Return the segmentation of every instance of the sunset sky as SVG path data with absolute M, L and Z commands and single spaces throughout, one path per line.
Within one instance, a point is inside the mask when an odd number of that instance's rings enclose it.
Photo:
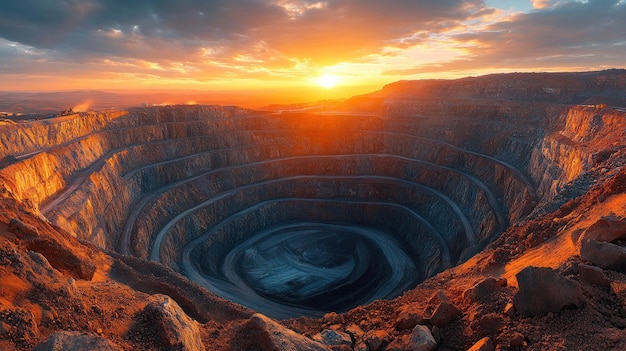
M 523 71 L 581 71 L 626 67 L 626 0 L 504 0 L 438 0 L 428 1 L 404 0 L 123 0 L 3 0 L 0 5 L 0 90 L 148 89 L 230 91 L 269 90 L 297 92 L 333 91 L 336 98 L 374 90 L 387 83 L 403 79 L 450 78 L 498 72 Z

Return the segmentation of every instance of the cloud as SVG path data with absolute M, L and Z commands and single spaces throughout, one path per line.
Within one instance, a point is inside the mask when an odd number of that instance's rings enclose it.
M 198 81 L 203 82 L 238 79 L 257 80 L 285 80 L 304 79 L 334 65 L 350 67 L 352 75 L 376 75 L 382 72 L 391 76 L 457 71 L 469 74 L 478 69 L 528 69 L 535 68 L 621 66 L 626 53 L 626 4 L 622 1 L 535 0 L 529 13 L 503 11 L 487 6 L 483 0 L 209 0 L 57 0 L 4 1 L 0 9 L 0 74 L 29 77 L 46 77 L 119 82 L 126 80 Z
M 182 2 L 161 0 L 153 1 L 143 0 L 131 1 L 121 0 L 57 1 L 21 0 L 4 5 L 0 14 L 0 36 L 8 40 L 37 48 L 60 50 L 73 57 L 108 55 L 151 60 L 180 58 L 201 47 L 227 47 L 238 52 L 262 42 L 285 55 L 301 59 L 310 59 L 326 65 L 354 58 L 379 48 L 387 41 L 410 35 L 417 31 L 434 30 L 442 23 L 457 23 L 472 17 L 481 7 L 482 1 L 441 0 L 437 1 L 410 1 L 406 0 L 384 1 L 373 0 L 315 1 L 291 0 L 240 0 L 236 1 L 218 0 L 190 0 Z
M 561 69 L 567 66 L 571 69 L 586 70 L 605 67 L 624 67 L 623 58 L 626 54 L 626 16 L 626 3 L 620 1 L 598 0 L 586 2 L 571 1 L 561 2 L 549 9 L 515 14 L 510 17 L 487 26 L 480 31 L 457 34 L 452 37 L 459 47 L 463 47 L 466 52 L 465 56 L 446 62 L 441 62 L 402 69 L 386 71 L 388 75 L 414 74 L 453 71 L 465 71 L 479 69 L 531 69 L 538 70 Z
M 531 1 L 533 8 L 538 9 L 543 9 L 548 8 L 551 4 L 552 1 L 550 0 L 531 0 Z

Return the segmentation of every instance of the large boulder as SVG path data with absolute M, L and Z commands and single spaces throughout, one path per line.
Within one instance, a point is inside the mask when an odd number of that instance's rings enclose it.
M 496 291 L 507 285 L 506 279 L 500 278 L 488 277 L 476 283 L 475 285 L 463 292 L 462 296 L 465 301 L 473 302 L 477 302 L 482 300 Z
M 579 239 L 581 241 L 586 239 L 609 242 L 622 238 L 626 238 L 626 218 L 613 215 L 602 217 L 583 232 Z
M 409 329 L 413 328 L 418 324 L 425 322 L 423 317 L 419 306 L 413 304 L 404 307 L 399 313 L 395 323 L 395 327 L 400 330 Z
M 578 266 L 579 280 L 586 282 L 593 285 L 604 287 L 610 287 L 610 282 L 601 268 L 594 266 L 583 264 L 579 264 Z
M 581 243 L 580 254 L 583 259 L 591 262 L 595 265 L 602 268 L 617 271 L 622 273 L 626 273 L 626 247 L 619 246 L 608 242 L 603 242 L 587 239 L 583 239 Z
M 374 351 L 381 350 L 383 346 L 390 342 L 392 340 L 392 336 L 385 330 L 371 330 L 366 333 L 363 338 L 364 341 L 370 351 Z
M 60 331 L 51 335 L 46 341 L 39 344 L 32 351 L 63 351 L 67 350 L 78 351 L 90 351 L 94 350 L 103 351 L 121 351 L 122 349 L 108 340 L 94 334 L 90 334 L 66 331 Z
M 141 314 L 144 320 L 144 325 L 151 327 L 158 342 L 164 350 L 204 351 L 205 349 L 200 336 L 199 330 L 195 321 L 188 317 L 178 304 L 168 296 L 162 295 L 153 295 Z
M 535 316 L 542 315 L 552 312 L 560 312 L 564 307 L 573 306 L 581 307 L 584 303 L 584 300 L 582 288 L 579 283 L 567 278 L 561 276 L 554 270 L 550 268 L 530 266 L 524 269 L 516 275 L 518 283 L 519 289 L 514 297 L 513 302 L 517 311 L 521 314 L 528 316 Z
M 347 333 L 339 331 L 329 329 L 325 329 L 320 333 L 314 336 L 313 339 L 327 345 L 332 346 L 338 346 L 343 345 L 348 346 L 351 348 L 353 344 L 351 337 Z
M 437 344 L 429 328 L 423 325 L 418 325 L 414 327 L 411 335 L 410 344 L 411 350 L 418 351 L 431 351 L 437 348 Z
M 435 326 L 439 327 L 443 327 L 462 316 L 462 313 L 460 309 L 450 302 L 442 301 L 438 306 L 433 313 L 430 319 L 430 323 Z
M 385 351 L 431 351 L 437 348 L 437 344 L 430 330 L 426 326 L 418 325 L 413 328 L 412 334 L 400 336 L 393 340 L 385 349 Z
M 322 344 L 307 338 L 283 326 L 277 322 L 261 314 L 257 313 L 252 316 L 237 332 L 231 343 L 231 350 L 236 351 L 240 350 L 275 351 L 327 351 L 330 349 Z

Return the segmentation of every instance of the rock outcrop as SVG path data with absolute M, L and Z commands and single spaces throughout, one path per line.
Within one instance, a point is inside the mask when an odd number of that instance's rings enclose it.
M 255 314 L 243 325 L 234 339 L 230 349 L 234 350 L 285 351 L 328 351 L 329 348 L 320 343 L 307 338 L 294 332 L 263 315 L 259 314 Z
M 514 299 L 515 308 L 519 313 L 529 316 L 540 316 L 552 312 L 558 312 L 567 307 L 581 307 L 585 302 L 582 289 L 579 283 L 565 277 L 560 276 L 557 272 L 549 268 L 535 267 L 527 267 L 516 275 L 519 286 L 519 290 Z

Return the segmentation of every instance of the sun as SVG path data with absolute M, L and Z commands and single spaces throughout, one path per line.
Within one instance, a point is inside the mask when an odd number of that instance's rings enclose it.
M 336 76 L 331 74 L 324 74 L 324 75 L 317 78 L 316 81 L 318 85 L 324 88 L 329 89 L 335 87 L 339 82 L 339 77 Z

